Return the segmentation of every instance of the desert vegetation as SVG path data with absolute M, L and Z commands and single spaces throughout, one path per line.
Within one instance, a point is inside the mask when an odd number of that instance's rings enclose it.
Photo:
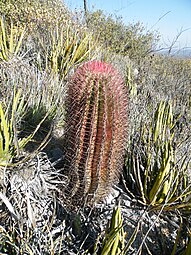
M 160 36 L 156 31 L 149 31 L 140 23 L 125 25 L 121 18 L 105 14 L 101 11 L 86 12 L 86 18 L 81 11 L 73 13 L 59 0 L 28 1 L 20 0 L 0 0 L 0 254 L 39 254 L 43 255 L 54 254 L 104 255 L 125 254 L 139 255 L 143 254 L 186 255 L 191 254 L 191 221 L 190 217 L 191 203 L 191 79 L 191 58 L 186 59 L 171 55 L 162 55 L 157 49 Z

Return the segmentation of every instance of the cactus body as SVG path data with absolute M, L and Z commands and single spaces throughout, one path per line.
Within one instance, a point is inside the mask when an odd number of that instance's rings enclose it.
M 120 75 L 111 65 L 97 61 L 92 61 L 84 64 L 78 68 L 68 85 L 68 91 L 66 103 L 66 118 L 65 149 L 65 164 L 64 169 L 68 172 L 69 180 L 69 184 L 67 188 L 69 197 L 83 198 L 88 196 L 90 198 L 94 197 L 97 200 L 99 200 L 109 193 L 111 187 L 117 180 L 122 169 L 125 150 L 127 142 L 127 89 Z

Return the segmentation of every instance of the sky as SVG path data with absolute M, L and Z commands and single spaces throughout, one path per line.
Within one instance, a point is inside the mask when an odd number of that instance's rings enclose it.
M 178 39 L 176 45 L 175 45 L 177 49 L 181 49 L 186 47 L 191 48 L 191 0 L 87 0 L 88 10 L 93 11 L 91 10 L 102 9 L 105 14 L 115 14 L 122 17 L 125 24 L 134 23 L 138 22 L 138 21 L 142 22 L 147 29 L 153 31 L 158 30 L 161 36 L 160 46 L 165 48 L 170 46 L 175 38 L 181 31 L 185 30 Z M 65 4 L 71 9 L 74 10 L 75 8 L 79 9 L 83 9 L 83 0 L 64 0 Z

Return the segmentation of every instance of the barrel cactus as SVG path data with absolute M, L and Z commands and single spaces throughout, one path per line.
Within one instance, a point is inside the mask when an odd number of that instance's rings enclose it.
M 91 61 L 84 64 L 77 69 L 68 85 L 68 90 L 66 102 L 66 117 L 64 143 L 65 147 L 64 166 L 64 170 L 68 177 L 68 184 L 65 193 L 71 198 L 75 198 L 75 201 L 97 201 L 103 199 L 109 192 L 112 186 L 118 179 L 123 166 L 124 155 L 127 143 L 127 107 L 128 103 L 127 96 L 127 88 L 124 84 L 119 72 L 109 64 L 99 61 Z

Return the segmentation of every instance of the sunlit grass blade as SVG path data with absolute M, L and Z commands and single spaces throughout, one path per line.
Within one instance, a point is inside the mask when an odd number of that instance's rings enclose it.
M 0 122 L 1 128 L 1 136 L 2 142 L 1 144 L 3 148 L 1 148 L 1 151 L 3 151 L 3 154 L 7 154 L 9 151 L 10 141 L 11 133 L 10 135 L 9 125 L 5 117 L 4 111 L 3 111 L 1 103 L 0 104 L 0 118 L 1 124 Z
M 140 226 L 140 222 L 139 221 L 133 232 L 127 244 L 124 249 L 124 254 L 128 254 L 127 253 L 129 250 L 131 246 L 135 240 L 139 231 Z

